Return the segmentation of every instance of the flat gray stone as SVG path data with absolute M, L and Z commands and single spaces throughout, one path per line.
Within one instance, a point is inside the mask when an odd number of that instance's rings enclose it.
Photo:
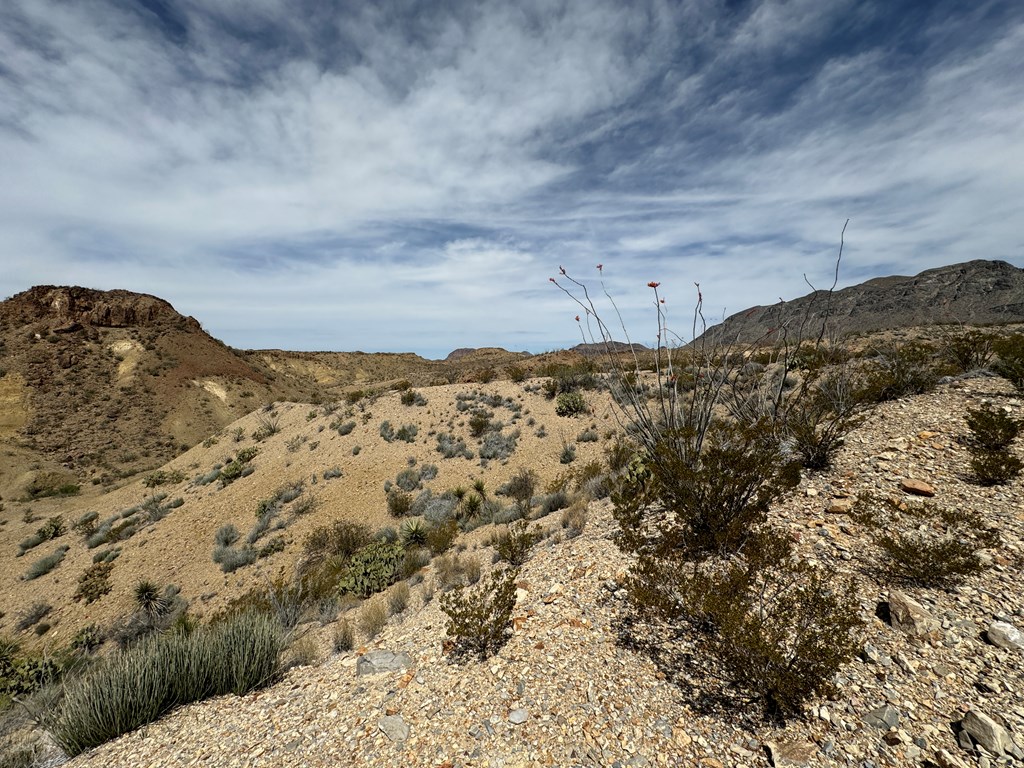
M 528 718 L 528 712 L 524 709 L 515 709 L 510 712 L 508 718 L 510 723 L 517 725 L 524 723 Z
M 410 726 L 404 720 L 400 714 L 381 717 L 377 724 L 379 728 L 392 742 L 402 742 L 408 738 L 410 731 Z
M 1000 756 L 1012 750 L 1014 746 L 1012 739 L 1006 729 L 978 709 L 970 709 L 961 722 L 961 727 L 980 745 L 993 755 Z
M 865 715 L 863 719 L 865 723 L 873 727 L 886 731 L 897 726 L 900 721 L 900 712 L 890 705 L 886 705 L 873 710 Z
M 1010 650 L 1021 650 L 1024 646 L 1024 634 L 1017 628 L 1011 624 L 1001 621 L 997 621 L 992 623 L 986 632 L 986 636 L 989 642 L 999 647 Z
M 396 653 L 388 650 L 376 650 L 359 657 L 356 664 L 356 675 L 359 676 L 406 669 L 412 665 L 412 659 L 407 653 L 403 652 Z

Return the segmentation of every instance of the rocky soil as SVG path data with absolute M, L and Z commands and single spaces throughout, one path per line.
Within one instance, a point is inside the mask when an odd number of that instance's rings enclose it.
M 1024 417 L 1022 399 L 1000 378 L 968 378 L 943 384 L 934 393 L 881 405 L 848 439 L 833 470 L 806 474 L 798 490 L 773 512 L 775 523 L 791 530 L 802 556 L 829 572 L 858 578 L 864 652 L 837 677 L 838 696 L 814 704 L 805 719 L 777 727 L 756 719 L 698 659 L 682 669 L 666 669 L 620 638 L 627 607 L 620 585 L 627 562 L 610 541 L 614 528 L 609 501 L 593 502 L 583 535 L 568 538 L 554 515 L 534 523 L 552 534 L 539 543 L 521 573 L 512 639 L 489 661 L 456 664 L 442 653 L 446 619 L 429 593 L 436 574 L 429 567 L 413 590 L 409 608 L 391 620 L 381 634 L 351 653 L 331 653 L 332 625 L 302 627 L 320 646 L 320 661 L 292 669 L 279 684 L 242 698 L 225 697 L 182 708 L 160 721 L 68 762 L 76 768 L 119 766 L 533 766 L 856 766 L 860 768 L 937 765 L 943 768 L 1024 764 L 1024 639 L 1024 589 L 1019 568 L 1024 550 L 1024 496 L 1021 478 L 1007 486 L 985 489 L 971 483 L 964 444 L 966 409 L 986 401 Z M 1000 545 L 984 553 L 988 569 L 949 590 L 903 588 L 890 582 L 877 567 L 879 554 L 868 531 L 849 515 L 850 500 L 863 490 L 905 501 L 933 492 L 935 503 L 975 510 L 1000 531 Z M 467 553 L 491 563 L 484 530 L 466 537 Z M 725 706 L 705 706 L 692 691 L 712 691 Z

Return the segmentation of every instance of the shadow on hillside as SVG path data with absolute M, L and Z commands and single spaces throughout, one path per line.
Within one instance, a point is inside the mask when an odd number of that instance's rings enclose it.
M 680 692 L 680 700 L 696 713 L 739 724 L 754 725 L 749 704 L 742 695 L 731 687 L 712 656 L 703 646 L 704 641 L 697 630 L 686 626 L 675 627 L 645 619 L 629 606 L 624 606 L 613 626 L 618 647 L 649 658 L 670 683 Z

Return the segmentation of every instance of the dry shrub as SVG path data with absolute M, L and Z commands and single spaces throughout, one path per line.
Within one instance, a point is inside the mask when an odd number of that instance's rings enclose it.
M 380 596 L 364 603 L 357 618 L 360 631 L 369 639 L 377 637 L 387 623 L 388 617 L 388 609 L 386 603 Z
M 410 591 L 408 583 L 404 581 L 400 581 L 394 585 L 388 590 L 387 595 L 388 610 L 390 615 L 396 615 L 402 613 L 408 605 L 410 596 Z

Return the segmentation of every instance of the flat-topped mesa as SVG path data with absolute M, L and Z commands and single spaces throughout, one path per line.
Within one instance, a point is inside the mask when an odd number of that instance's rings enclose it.
M 23 325 L 38 322 L 46 322 L 54 332 L 70 332 L 86 326 L 103 327 L 148 327 L 160 325 L 175 325 L 183 329 L 200 330 L 200 324 L 193 318 L 180 315 L 169 302 L 154 296 L 120 289 L 105 291 L 75 286 L 35 286 L 2 303 L 0 310 L 10 324 Z

